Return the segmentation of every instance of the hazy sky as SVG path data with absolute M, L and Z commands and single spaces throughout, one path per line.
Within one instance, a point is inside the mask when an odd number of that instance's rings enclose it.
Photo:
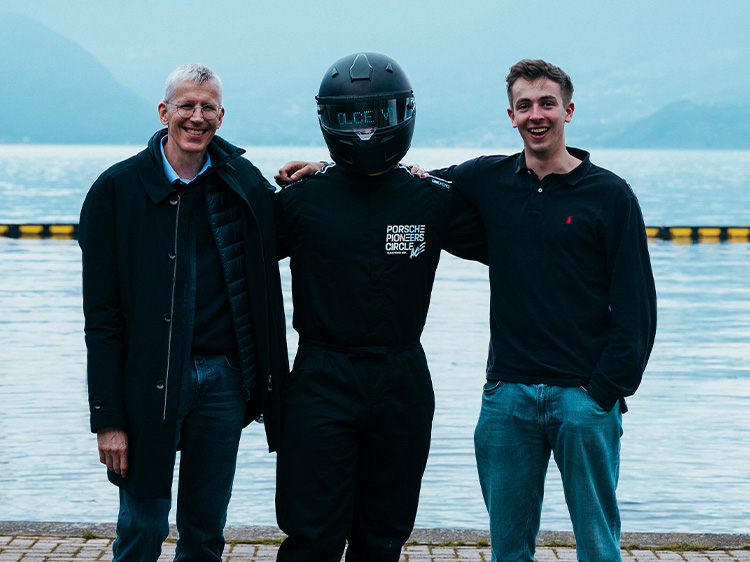
M 749 59 L 750 0 L 665 0 L 587 1 L 488 0 L 472 1 L 415 0 L 359 2 L 352 0 L 281 0 L 156 2 L 149 0 L 108 1 L 104 0 L 3 0 L 0 9 L 29 15 L 83 46 L 108 67 L 116 78 L 156 105 L 161 96 L 164 79 L 173 68 L 187 61 L 203 62 L 216 70 L 224 80 L 228 112 L 233 103 L 251 103 L 250 92 L 239 92 L 231 86 L 250 80 L 260 88 L 299 91 L 311 98 L 326 67 L 336 59 L 356 50 L 382 51 L 399 61 L 411 78 L 418 96 L 426 90 L 457 96 L 469 104 L 478 96 L 498 98 L 498 113 L 505 112 L 503 80 L 509 66 L 521 58 L 544 58 L 568 70 L 576 87 L 576 118 L 593 118 L 602 125 L 627 115 L 641 117 L 679 98 L 711 103 L 740 103 L 750 85 Z

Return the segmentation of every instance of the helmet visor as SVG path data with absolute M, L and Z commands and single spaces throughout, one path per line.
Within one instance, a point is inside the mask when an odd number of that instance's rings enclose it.
M 413 116 L 415 108 L 414 96 L 400 98 L 382 99 L 331 100 L 319 101 L 318 112 L 321 125 L 329 129 L 344 132 L 354 132 L 360 135 L 372 134 L 377 130 L 397 125 L 409 120 Z

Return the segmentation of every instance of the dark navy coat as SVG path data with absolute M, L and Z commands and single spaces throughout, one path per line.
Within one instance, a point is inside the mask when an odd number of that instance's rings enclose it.
M 129 442 L 129 475 L 124 479 L 109 471 L 109 479 L 136 496 L 170 498 L 175 457 L 176 421 L 181 376 L 190 353 L 191 320 L 185 304 L 189 267 L 189 238 L 186 227 L 179 223 L 180 194 L 168 181 L 163 171 L 160 143 L 166 129 L 155 133 L 145 150 L 105 171 L 90 189 L 81 212 L 79 241 L 83 254 L 83 302 L 88 360 L 88 380 L 91 430 L 114 426 L 126 429 Z M 278 447 L 278 381 L 288 369 L 283 308 L 276 254 L 274 224 L 270 193 L 274 190 L 238 148 L 215 136 L 208 148 L 212 163 L 213 184 L 223 188 L 208 192 L 209 219 L 214 226 L 222 262 L 228 265 L 226 275 L 241 276 L 227 246 L 244 236 L 247 289 L 239 294 L 229 290 L 231 311 L 250 308 L 253 325 L 251 330 L 241 330 L 242 322 L 234 317 L 248 398 L 245 424 L 263 414 L 270 451 Z M 228 223 L 220 211 L 230 189 L 242 199 L 240 219 Z M 251 373 L 256 383 L 250 394 Z M 237 299 L 250 299 L 238 307 Z

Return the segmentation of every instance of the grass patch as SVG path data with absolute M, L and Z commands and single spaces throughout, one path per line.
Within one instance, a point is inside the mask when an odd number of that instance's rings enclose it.
M 283 542 L 284 538 L 282 537 L 276 537 L 274 538 L 246 539 L 237 539 L 227 540 L 226 543 L 234 545 L 239 544 L 247 544 L 270 545 L 279 545 Z
M 544 547 L 557 548 L 575 548 L 577 544 L 573 541 L 564 541 L 555 540 L 551 541 L 548 541 L 541 544 L 540 546 Z
M 489 547 L 490 545 L 489 541 L 480 539 L 475 542 L 467 542 L 463 540 L 451 541 L 444 541 L 436 543 L 431 540 L 424 542 L 418 541 L 417 539 L 413 539 L 404 544 L 404 546 L 416 546 L 439 547 L 477 547 L 475 548 Z
M 685 551 L 696 552 L 705 551 L 724 550 L 723 548 L 715 546 L 707 545 L 696 545 L 683 542 L 677 543 L 664 545 L 652 550 L 675 551 Z
M 633 544 L 629 545 L 623 545 L 622 548 L 628 550 L 646 550 L 654 552 L 657 551 L 684 552 L 700 552 L 717 551 L 740 550 L 750 550 L 750 545 L 744 545 L 740 547 L 732 547 L 713 545 L 690 544 L 685 542 L 674 543 L 663 545 L 657 547 L 651 546 L 645 546 Z
M 82 538 L 86 539 L 86 540 L 98 538 L 96 533 L 94 531 L 84 530 L 82 533 Z
M 695 545 L 683 542 L 654 547 L 648 547 L 636 544 L 622 545 L 624 550 L 639 550 L 685 552 L 717 551 L 732 550 L 750 550 L 750 544 L 731 548 L 723 546 L 709 545 Z M 474 546 L 478 548 L 489 547 L 490 543 L 486 540 L 478 540 L 474 543 L 468 543 L 464 541 L 446 541 L 434 544 L 432 540 L 424 542 L 413 539 L 405 543 L 405 546 L 416 546 L 455 547 Z M 285 537 L 275 537 L 273 538 L 245 539 L 238 539 L 226 540 L 227 544 L 281 545 Z M 576 548 L 576 541 L 564 541 L 555 540 L 542 543 L 538 546 L 552 548 Z M 83 538 L 97 538 L 94 533 L 85 530 Z M 166 540 L 174 542 L 174 538 Z

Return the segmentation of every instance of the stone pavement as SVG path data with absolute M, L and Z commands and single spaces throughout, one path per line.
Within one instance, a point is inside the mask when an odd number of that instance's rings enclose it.
M 46 562 L 111 560 L 111 538 L 60 537 L 10 535 L 0 537 L 0 562 Z M 750 562 L 750 550 L 671 551 L 644 549 L 622 549 L 622 562 L 655 562 L 659 561 L 682 562 Z M 407 545 L 403 549 L 400 561 L 405 562 L 446 562 L 451 561 L 472 562 L 491 561 L 489 546 L 453 546 Z M 228 543 L 224 553 L 224 561 L 229 562 L 275 562 L 278 546 L 272 545 L 238 543 Z M 574 562 L 577 558 L 573 547 L 555 547 L 543 546 L 536 549 L 536 562 L 568 561 Z M 160 562 L 167 562 L 173 560 L 175 544 L 169 541 L 164 546 Z
M 106 525 L 23 522 L 0 522 L 0 562 L 50 562 L 111 560 L 112 527 Z M 622 562 L 750 562 L 750 537 L 746 535 L 650 534 L 623 535 L 622 545 L 635 544 L 632 539 L 640 539 L 639 546 L 622 546 Z M 486 532 L 479 531 L 435 529 L 431 530 L 416 530 L 412 538 L 422 544 L 407 544 L 403 549 L 400 561 L 405 562 L 490 561 L 491 553 L 483 538 L 471 541 L 455 540 L 456 536 L 477 537 L 485 536 Z M 279 541 L 279 532 L 276 528 L 230 527 L 227 533 L 228 542 L 224 554 L 225 562 L 275 562 L 278 544 L 262 544 L 258 535 L 266 535 L 266 541 Z M 543 533 L 540 537 L 541 544 L 536 551 L 536 562 L 576 561 L 575 547 L 569 546 L 570 533 Z M 172 561 L 176 543 L 171 539 L 165 542 L 160 562 Z

